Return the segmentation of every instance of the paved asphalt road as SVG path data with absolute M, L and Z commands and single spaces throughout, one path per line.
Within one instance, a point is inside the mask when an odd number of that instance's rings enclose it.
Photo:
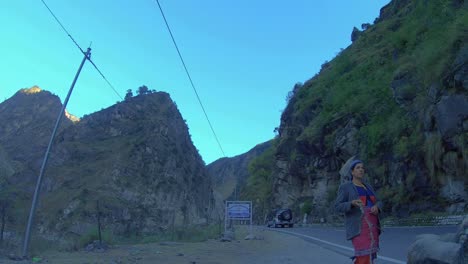
M 386 227 L 380 237 L 380 242 L 379 263 L 385 264 L 390 263 L 406 263 L 408 249 L 412 243 L 416 240 L 416 236 L 420 234 L 438 234 L 453 233 L 457 231 L 457 226 L 440 226 L 438 227 Z M 329 250 L 333 251 L 346 256 L 351 256 L 353 255 L 351 242 L 345 239 L 345 233 L 343 227 L 336 227 L 314 226 L 315 227 L 285 228 L 270 229 L 277 231 L 282 232 L 301 237 L 307 241 L 318 244 Z

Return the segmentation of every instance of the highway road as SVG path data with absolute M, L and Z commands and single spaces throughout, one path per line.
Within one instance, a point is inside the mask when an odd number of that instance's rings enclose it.
M 380 237 L 380 242 L 379 263 L 385 264 L 390 263 L 397 263 L 399 264 L 406 263 L 408 249 L 412 243 L 416 240 L 417 235 L 424 234 L 438 234 L 453 233 L 457 231 L 457 226 L 440 226 L 438 227 L 385 227 Z M 343 227 L 328 227 L 319 225 L 311 227 L 285 228 L 270 228 L 270 230 L 289 234 L 295 236 L 300 237 L 309 242 L 317 244 L 324 248 L 346 256 L 353 256 L 353 250 L 351 242 L 345 239 L 345 232 Z

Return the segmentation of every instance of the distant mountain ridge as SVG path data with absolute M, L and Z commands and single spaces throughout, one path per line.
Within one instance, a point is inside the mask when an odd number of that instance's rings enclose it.
M 86 116 L 79 121 L 64 118 L 55 139 L 44 178 L 36 220 L 36 226 L 42 236 L 53 240 L 68 241 L 92 232 L 96 225 L 97 205 L 99 201 L 103 226 L 114 234 L 130 236 L 155 233 L 174 227 L 182 227 L 207 223 L 214 206 L 211 183 L 203 161 L 193 144 L 186 125 L 169 94 L 162 92 L 151 92 L 129 98 L 110 107 Z M 14 201 L 8 213 L 7 230 L 20 231 L 24 227 L 40 165 L 57 116 L 62 106 L 58 97 L 36 87 L 21 90 L 12 97 L 0 104 L 0 164 L 3 168 L 0 172 L 0 199 Z M 15 190 L 9 197 L 2 196 L 2 190 Z
M 238 155 L 234 157 L 226 158 L 222 158 L 215 161 L 207 165 L 207 168 L 212 178 L 212 181 L 215 186 L 223 183 L 231 178 L 234 178 L 245 184 L 246 178 L 247 180 L 249 174 L 248 169 L 248 165 L 251 160 L 260 155 L 268 148 L 272 145 L 268 142 L 261 143 L 257 145 L 245 153 Z
M 251 161 L 262 154 L 271 146 L 271 142 L 267 141 L 259 144 L 245 153 L 231 158 L 221 158 L 211 163 L 206 166 L 208 173 L 211 178 L 213 189 L 217 206 L 218 215 L 223 215 L 223 211 L 224 209 L 223 204 L 225 200 L 239 200 L 241 197 L 241 193 L 247 182 L 250 175 L 248 169 L 248 167 Z

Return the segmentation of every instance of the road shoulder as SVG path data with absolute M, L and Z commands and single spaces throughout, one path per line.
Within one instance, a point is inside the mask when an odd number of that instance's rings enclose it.
M 350 263 L 349 258 L 315 244 L 303 240 L 303 239 L 264 228 L 254 228 L 253 233 L 256 239 L 250 240 L 243 240 L 247 233 L 241 230 L 236 232 L 236 239 L 230 242 L 221 242 L 217 240 L 209 240 L 205 242 L 189 243 L 155 243 L 132 245 L 120 245 L 103 252 L 90 252 L 82 251 L 70 252 L 48 251 L 39 256 L 43 263 L 63 263 L 72 264 L 95 263 L 139 263 L 143 264 L 156 263 L 177 264 L 181 263 L 230 264 L 246 263 L 257 264 L 282 264 L 337 263 Z M 29 263 L 7 260 L 9 259 L 0 259 L 2 263 L 8 264 Z

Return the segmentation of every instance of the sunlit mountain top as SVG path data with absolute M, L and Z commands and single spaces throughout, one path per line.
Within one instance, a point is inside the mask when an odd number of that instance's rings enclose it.
M 26 94 L 33 94 L 38 93 L 42 91 L 42 89 L 36 85 L 35 85 L 30 88 L 24 88 L 19 91 L 20 92 Z

